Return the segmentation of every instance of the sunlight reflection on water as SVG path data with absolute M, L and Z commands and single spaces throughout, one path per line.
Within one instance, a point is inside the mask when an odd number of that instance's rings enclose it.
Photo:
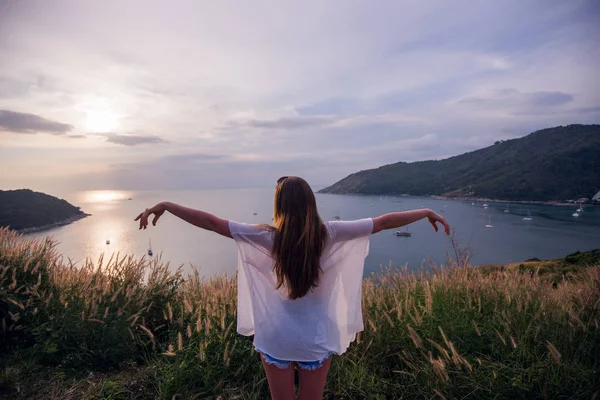
M 68 225 L 31 235 L 38 237 L 52 236 L 59 242 L 58 251 L 78 262 L 88 257 L 95 261 L 104 252 L 106 258 L 117 251 L 122 256 L 131 254 L 137 257 L 147 256 L 148 243 L 151 238 L 154 256 L 170 262 L 173 270 L 182 264 L 186 270 L 190 264 L 201 268 L 202 275 L 207 276 L 222 272 L 235 273 L 237 262 L 237 247 L 231 240 L 197 228 L 167 214 L 159 222 L 157 226 L 140 231 L 134 218 L 146 208 L 165 200 L 213 213 L 223 218 L 248 223 L 271 223 L 273 194 L 272 189 L 155 191 L 134 191 L 100 190 L 70 193 L 64 196 L 66 200 L 92 215 Z M 600 207 L 589 207 L 578 220 L 572 217 L 572 207 L 556 207 L 540 205 L 509 204 L 510 212 L 505 214 L 506 204 L 492 202 L 485 209 L 480 202 L 476 203 L 417 197 L 371 196 L 351 196 L 316 194 L 319 212 L 323 220 L 331 220 L 338 216 L 345 220 L 377 216 L 388 212 L 427 207 L 442 213 L 454 228 L 460 241 L 474 250 L 473 263 L 478 264 L 515 262 L 534 257 L 549 259 L 563 256 L 577 250 L 587 250 L 600 247 Z M 450 250 L 448 240 L 444 235 L 434 232 L 426 221 L 420 221 L 407 227 L 412 234 L 411 238 L 399 238 L 391 230 L 371 236 L 370 251 L 365 264 L 365 274 L 379 271 L 382 264 L 400 266 L 408 263 L 410 269 L 419 268 L 422 262 L 430 257 L 437 263 L 445 262 L 446 251 Z M 533 221 L 523 221 L 529 210 L 533 216 Z M 491 219 L 493 229 L 483 227 Z

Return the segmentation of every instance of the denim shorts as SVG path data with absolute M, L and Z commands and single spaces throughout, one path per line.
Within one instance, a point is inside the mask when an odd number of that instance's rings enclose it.
M 257 350 L 262 356 L 264 360 L 267 364 L 274 365 L 281 369 L 285 369 L 291 366 L 292 363 L 297 363 L 298 367 L 304 370 L 311 371 L 316 369 L 322 367 L 324 362 L 332 355 L 336 353 L 330 352 L 320 360 L 308 362 L 304 361 L 293 361 L 281 360 L 277 359 Z

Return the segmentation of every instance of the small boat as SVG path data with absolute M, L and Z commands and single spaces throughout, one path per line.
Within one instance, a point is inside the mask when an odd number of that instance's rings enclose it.
M 147 253 L 149 256 L 153 256 L 153 253 L 151 247 L 151 241 L 149 238 L 149 248 Z
M 579 208 L 575 211 L 578 212 L 582 212 L 584 211 L 581 203 L 579 203 Z
M 336 216 L 333 217 L 334 220 L 340 220 L 341 218 L 340 217 L 336 215 Z
M 504 211 L 504 213 L 509 213 L 510 212 L 507 204 L 506 207 Z
M 106 241 L 106 245 L 109 245 L 110 244 L 110 240 L 108 238 Z
M 488 208 L 490 206 L 486 203 L 484 203 L 483 206 L 484 208 Z
M 258 214 L 255 212 L 252 214 L 256 216 Z
M 526 221 L 531 221 L 532 219 L 532 217 L 530 212 L 528 209 L 528 213 L 527 217 L 523 217 L 522 219 Z
M 581 215 L 577 212 L 576 212 L 571 215 L 574 217 L 578 217 Z
M 404 230 L 400 230 L 393 233 L 397 236 L 404 237 L 410 237 L 412 233 Z
M 488 222 L 489 223 L 484 226 L 487 228 L 491 228 L 494 226 L 491 223 L 491 217 L 489 217 Z

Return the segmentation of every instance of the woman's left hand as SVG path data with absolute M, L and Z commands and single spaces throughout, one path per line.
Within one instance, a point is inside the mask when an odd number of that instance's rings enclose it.
M 140 220 L 139 229 L 146 229 L 148 222 L 148 217 L 154 213 L 154 217 L 151 224 L 155 226 L 159 218 L 165 213 L 166 207 L 163 203 L 159 203 L 154 206 L 148 209 L 141 213 L 136 217 L 134 221 Z

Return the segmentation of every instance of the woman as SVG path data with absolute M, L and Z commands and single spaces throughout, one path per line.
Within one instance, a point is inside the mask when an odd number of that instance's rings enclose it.
M 298 366 L 299 387 L 298 399 L 317 399 L 322 398 L 332 354 L 342 354 L 363 328 L 360 298 L 364 264 L 368 251 L 370 235 L 386 229 L 394 229 L 427 217 L 436 232 L 438 222 L 444 226 L 445 233 L 449 234 L 449 226 L 443 217 L 428 209 L 389 213 L 378 217 L 349 221 L 334 221 L 323 223 L 318 213 L 314 194 L 306 181 L 298 177 L 282 177 L 277 182 L 275 193 L 273 226 L 243 224 L 219 218 L 209 213 L 184 207 L 173 203 L 162 202 L 140 214 L 136 219 L 140 221 L 140 229 L 146 229 L 149 216 L 154 213 L 153 226 L 166 210 L 192 224 L 235 240 L 238 247 L 238 308 L 237 331 L 243 335 L 254 335 L 254 346 L 259 353 L 267 376 L 272 397 L 276 399 L 295 399 L 294 370 Z

